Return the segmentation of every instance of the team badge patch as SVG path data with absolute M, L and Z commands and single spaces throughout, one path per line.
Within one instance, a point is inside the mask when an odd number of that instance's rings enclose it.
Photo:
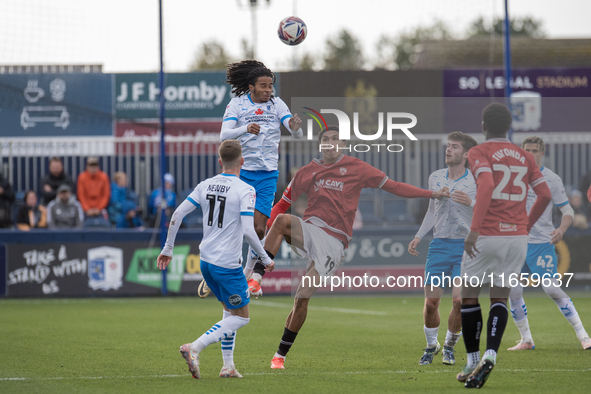
M 229 296 L 229 301 L 232 306 L 236 306 L 242 303 L 242 298 L 240 295 L 236 294 Z
M 341 175 L 345 175 L 347 171 L 347 169 L 343 167 L 340 168 L 340 173 Z

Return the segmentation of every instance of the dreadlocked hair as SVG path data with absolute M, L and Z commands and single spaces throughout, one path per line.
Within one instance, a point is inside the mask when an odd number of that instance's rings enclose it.
M 232 86 L 232 93 L 237 96 L 241 96 L 250 92 L 249 85 L 254 85 L 259 77 L 271 77 L 274 84 L 276 79 L 275 74 L 261 62 L 254 60 L 245 60 L 240 62 L 229 64 L 226 74 L 226 83 Z

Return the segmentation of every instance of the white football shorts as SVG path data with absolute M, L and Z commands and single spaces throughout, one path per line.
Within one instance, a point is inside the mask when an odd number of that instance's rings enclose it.
M 332 276 L 343 261 L 345 257 L 344 246 L 342 242 L 336 238 L 328 234 L 319 227 L 304 221 L 300 218 L 297 218 L 300 222 L 302 228 L 305 251 L 293 246 L 292 248 L 301 258 L 308 258 L 308 262 L 307 269 L 309 270 L 313 262 L 316 269 L 320 276 Z
M 479 236 L 476 242 L 476 248 L 479 251 L 474 258 L 470 258 L 466 252 L 464 252 L 461 266 L 462 278 L 467 277 L 469 282 L 471 277 L 477 277 L 480 285 L 492 283 L 494 287 L 501 287 L 510 288 L 509 279 L 519 274 L 524 264 L 527 253 L 528 240 L 528 236 L 525 235 L 521 236 Z M 471 283 L 477 283 L 475 279 Z

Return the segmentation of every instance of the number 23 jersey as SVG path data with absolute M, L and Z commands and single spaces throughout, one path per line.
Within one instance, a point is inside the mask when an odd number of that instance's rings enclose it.
M 236 268 L 241 267 L 243 236 L 241 216 L 254 216 L 256 198 L 255 189 L 234 175 L 220 174 L 198 184 L 188 197 L 189 201 L 203 209 L 203 238 L 199 248 L 202 260 L 215 265 L 226 268 Z
M 528 186 L 534 187 L 545 181 L 532 155 L 504 138 L 493 138 L 469 150 L 468 157 L 469 167 L 478 183 L 478 176 L 485 172 L 491 173 L 494 181 L 494 188 L 491 201 L 481 226 L 480 235 L 499 236 L 527 235 L 528 214 L 526 209 Z M 477 189 L 476 200 L 479 198 Z

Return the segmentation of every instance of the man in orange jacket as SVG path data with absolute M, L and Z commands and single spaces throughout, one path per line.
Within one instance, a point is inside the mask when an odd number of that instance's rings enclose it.
M 86 171 L 82 172 L 78 177 L 77 184 L 77 198 L 81 204 L 86 217 L 106 216 L 106 208 L 109 202 L 110 196 L 110 187 L 109 178 L 106 173 L 102 172 L 99 168 L 99 161 L 97 157 L 93 156 L 88 158 L 86 166 Z

